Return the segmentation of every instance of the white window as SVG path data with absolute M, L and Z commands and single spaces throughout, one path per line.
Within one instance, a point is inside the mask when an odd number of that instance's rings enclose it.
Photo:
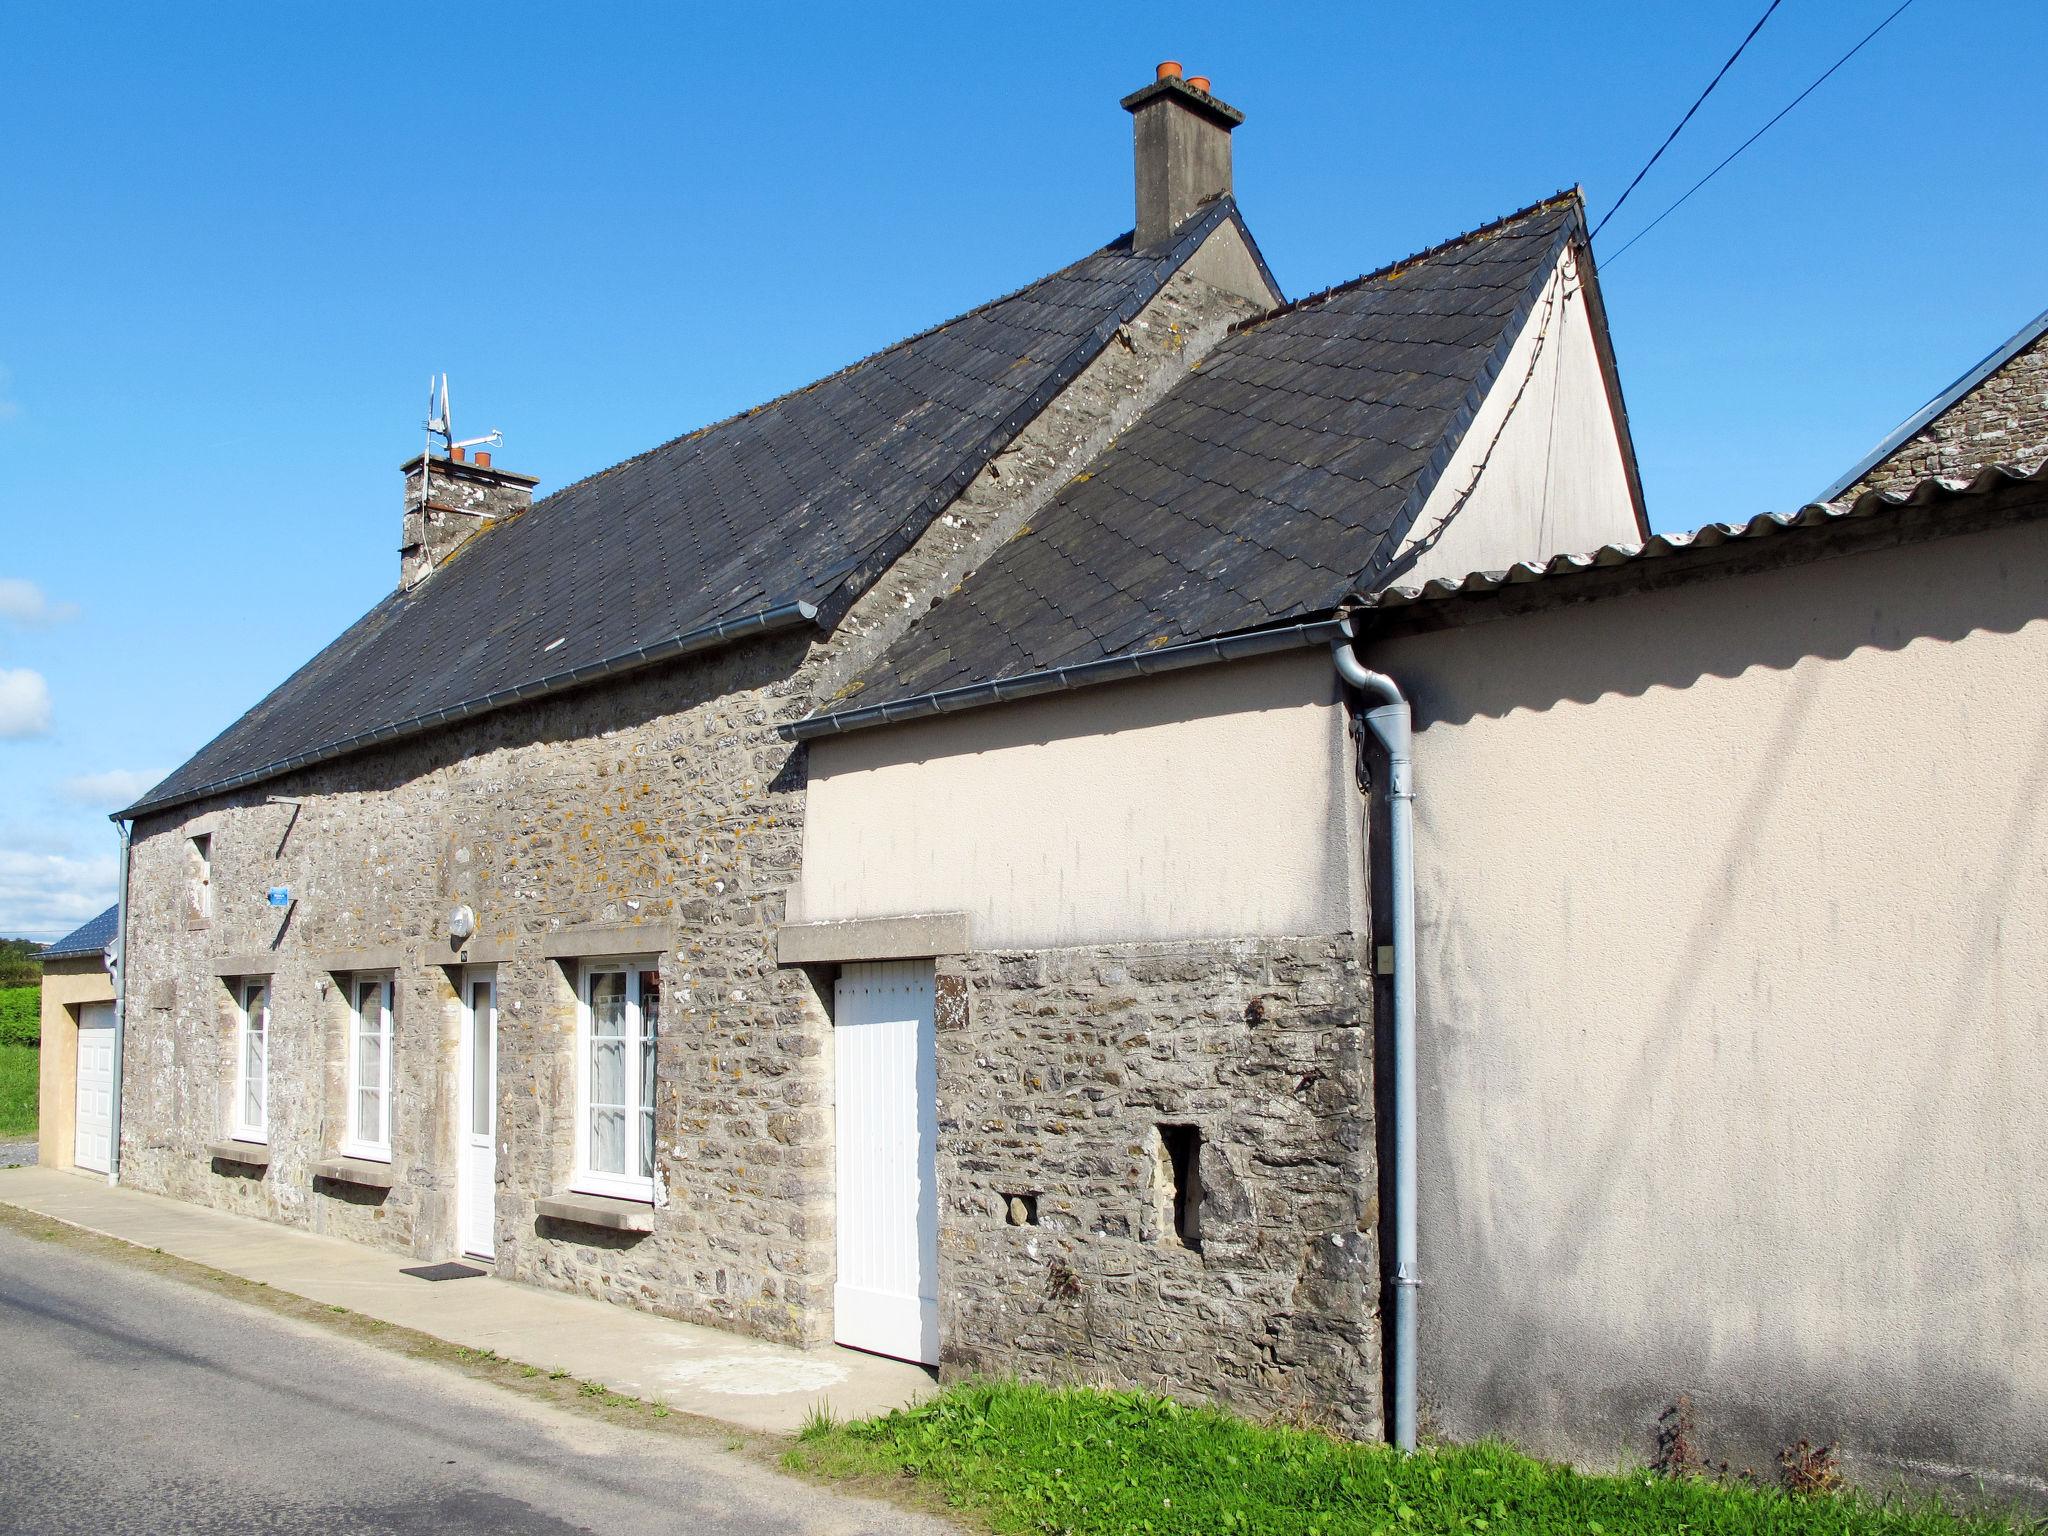
M 651 1202 L 653 1195 L 655 1082 L 661 982 L 654 962 L 603 962 L 585 965 L 581 979 L 578 1038 L 578 1108 L 574 1184 L 581 1191 Z
M 391 981 L 388 977 L 356 977 L 353 982 L 347 1057 L 348 1065 L 347 1123 L 341 1151 L 348 1156 L 387 1162 L 391 1159 L 390 1135 L 392 1030 Z
M 237 988 L 238 1017 L 236 1075 L 232 1117 L 233 1139 L 261 1143 L 267 1141 L 267 1073 L 269 1010 L 267 981 L 245 979 Z

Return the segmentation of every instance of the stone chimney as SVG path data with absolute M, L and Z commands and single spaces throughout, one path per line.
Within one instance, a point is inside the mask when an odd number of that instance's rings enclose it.
M 466 541 L 495 522 L 528 509 L 537 478 L 496 468 L 488 451 L 478 451 L 471 460 L 465 449 L 455 448 L 452 457 L 417 456 L 402 466 L 405 477 L 405 503 L 402 529 L 400 590 L 409 591 L 420 585 Z
M 1211 95 L 1207 77 L 1183 77 L 1180 63 L 1169 61 L 1158 65 L 1155 82 L 1122 99 L 1121 105 L 1133 115 L 1136 181 L 1135 247 L 1141 249 L 1161 243 L 1209 201 L 1232 192 L 1231 134 L 1244 115 Z

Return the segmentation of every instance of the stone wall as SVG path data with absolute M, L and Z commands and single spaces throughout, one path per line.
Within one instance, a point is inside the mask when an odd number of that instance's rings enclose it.
M 1870 490 L 1905 490 L 1922 480 L 1937 475 L 1967 476 L 1992 463 L 2035 465 L 2048 455 L 2048 334 L 2012 358 L 1836 499 L 1848 502 Z
M 1014 1373 L 1037 1379 L 1105 1381 L 1218 1399 L 1259 1414 L 1311 1413 L 1359 1436 L 1377 1436 L 1380 1423 L 1376 1164 L 1371 1066 L 1371 987 L 1347 935 L 1328 938 L 1137 945 L 973 956 L 939 962 L 938 1061 L 942 1372 Z M 1160 1125 L 1199 1131 L 1199 1251 L 1176 1238 Z
M 457 1000 L 448 914 L 468 905 L 477 922 L 466 952 L 499 967 L 498 1273 L 805 1344 L 829 1338 L 834 1254 L 829 1016 L 806 974 L 775 965 L 772 940 L 800 866 L 805 757 L 778 735 L 1042 505 L 1100 441 L 1186 368 L 1248 305 L 1183 275 L 1175 279 L 857 603 L 830 636 L 797 630 L 496 713 L 153 817 L 136 826 L 130 883 L 129 1010 L 121 1153 L 123 1183 L 434 1259 L 456 1247 Z M 650 1234 L 613 1234 L 538 1217 L 537 1201 L 565 1192 L 574 1155 L 574 965 L 547 957 L 563 937 L 596 927 L 612 956 L 659 955 L 665 995 L 657 1088 L 656 1198 Z M 338 1153 L 345 1092 L 346 980 L 353 970 L 389 970 L 395 978 L 391 1189 L 316 1180 L 313 1167 Z M 227 1136 L 235 1060 L 235 974 L 271 976 L 269 1166 L 258 1169 L 211 1160 L 207 1146 Z M 192 837 L 211 837 L 212 917 L 191 912 Z M 263 893 L 282 885 L 292 904 L 274 910 Z

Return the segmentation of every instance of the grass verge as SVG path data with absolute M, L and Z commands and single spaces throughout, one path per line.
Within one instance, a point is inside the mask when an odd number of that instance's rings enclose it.
M 24 1139 L 36 1133 L 38 1122 L 38 1088 L 39 1054 L 37 1046 L 0 1043 L 0 1140 Z
M 1587 1475 L 1489 1444 L 1399 1456 L 1387 1447 L 1344 1442 L 1313 1431 L 1260 1426 L 1213 1409 L 1191 1408 L 1147 1394 L 978 1382 L 957 1385 L 917 1407 L 846 1425 L 815 1415 L 783 1462 L 791 1470 L 830 1480 L 916 1479 L 1000 1532 L 1060 1533 L 1064 1536 L 1185 1533 L 1189 1536 L 1400 1536 L 1453 1532 L 1492 1536 L 1629 1536 L 1680 1532 L 1705 1536 L 2012 1536 L 2003 1521 L 1958 1516 L 1930 1501 L 1876 1501 L 1860 1495 L 1799 1496 L 1751 1485 L 1636 1474 Z

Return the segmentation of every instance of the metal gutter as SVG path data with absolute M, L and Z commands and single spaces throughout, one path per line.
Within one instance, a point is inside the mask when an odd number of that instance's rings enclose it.
M 812 716 L 780 728 L 786 738 L 805 741 L 885 724 L 893 724 L 1125 679 L 1292 650 L 1326 647 L 1341 634 L 1340 621 L 1332 618 L 1184 643 L 930 693 L 887 703 Z
M 806 601 L 794 601 L 735 620 L 727 620 L 526 683 L 503 688 L 468 701 L 377 728 L 187 790 L 143 801 L 114 814 L 112 819 L 122 821 L 230 791 L 371 747 L 386 744 L 447 724 L 549 696 L 588 683 L 715 648 L 744 637 L 778 631 L 817 621 L 818 607 Z

